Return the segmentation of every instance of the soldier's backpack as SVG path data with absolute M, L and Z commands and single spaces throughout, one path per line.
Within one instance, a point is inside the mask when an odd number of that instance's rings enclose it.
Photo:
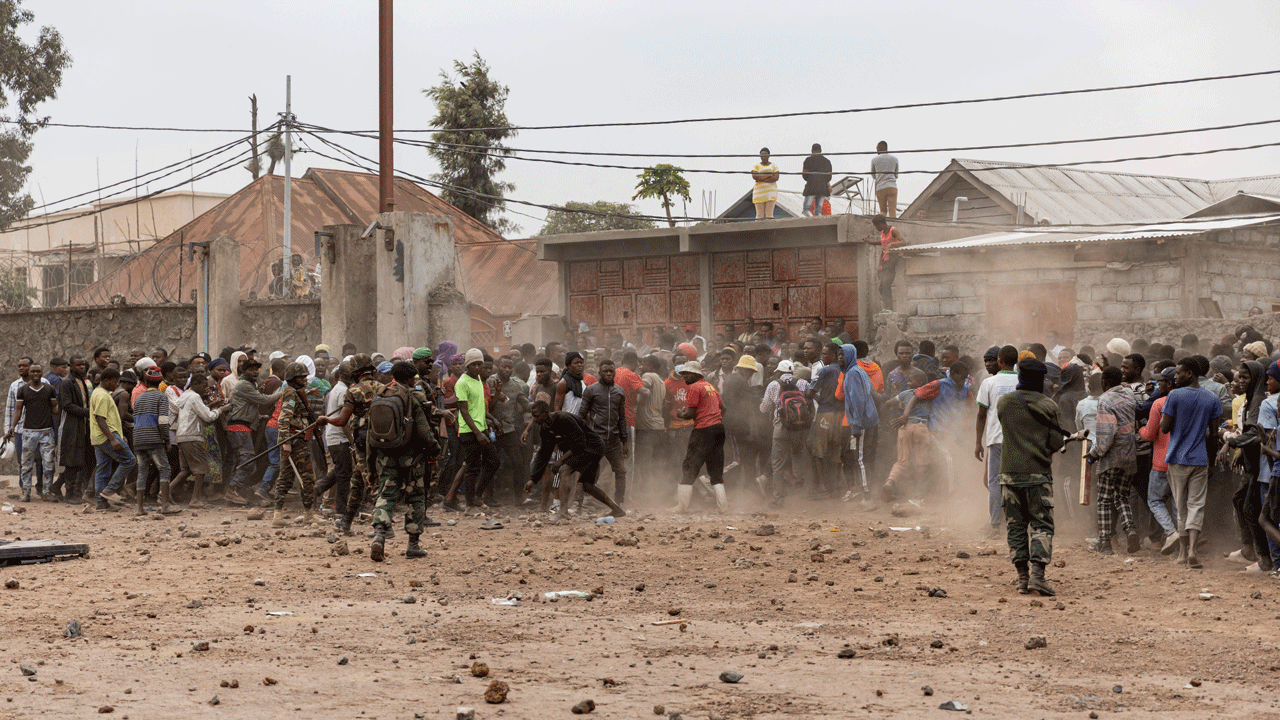
M 370 449 L 388 450 L 401 448 L 408 444 L 412 425 L 410 401 L 403 393 L 389 389 L 376 396 L 371 402 L 367 420 L 367 444 Z
M 779 406 L 779 417 L 783 428 L 794 431 L 803 430 L 809 428 L 812 422 L 811 405 L 799 388 L 795 378 L 787 378 L 780 383 Z

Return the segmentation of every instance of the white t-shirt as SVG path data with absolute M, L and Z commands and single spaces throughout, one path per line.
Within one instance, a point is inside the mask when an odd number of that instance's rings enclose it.
M 325 409 L 325 414 L 331 416 L 337 414 L 343 406 L 348 388 L 346 383 L 340 380 L 332 388 L 328 394 Z M 327 448 L 349 442 L 342 428 L 327 423 L 324 432 L 324 442 Z
M 979 406 L 987 409 L 986 423 L 984 435 L 984 445 L 989 446 L 1002 443 L 1003 437 L 1002 429 L 996 409 L 997 402 L 1003 395 L 1016 389 L 1018 374 L 1014 371 L 1001 371 L 995 375 L 987 378 L 982 382 L 977 395 L 976 401 Z

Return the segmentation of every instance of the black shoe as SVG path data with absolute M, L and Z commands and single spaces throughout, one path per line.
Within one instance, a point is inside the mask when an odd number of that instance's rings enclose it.
M 1134 532 L 1132 532 L 1127 535 L 1127 553 L 1132 554 L 1138 552 L 1141 548 L 1141 536 Z
M 411 535 L 409 538 L 409 542 L 405 554 L 406 558 L 422 558 L 427 556 L 427 552 L 419 546 L 419 535 Z
M 1038 563 L 1034 563 L 1031 569 L 1031 576 L 1028 585 L 1029 592 L 1034 592 L 1046 597 L 1053 597 L 1056 593 L 1045 581 L 1044 573 L 1045 565 Z
M 104 500 L 99 499 L 96 504 L 96 509 L 101 511 L 110 509 L 110 504 Z
M 441 526 L 441 522 L 435 521 L 428 517 L 424 517 L 422 524 L 425 527 L 436 527 Z
M 370 560 L 377 562 L 382 562 L 384 558 L 384 554 L 385 538 L 381 530 L 375 531 L 375 533 L 370 550 Z

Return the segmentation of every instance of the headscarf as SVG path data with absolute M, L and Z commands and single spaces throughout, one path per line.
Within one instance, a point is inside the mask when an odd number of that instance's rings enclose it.
M 570 368 L 572 361 L 576 358 L 581 358 L 582 356 L 578 351 L 571 351 L 566 354 L 565 359 L 565 367 L 562 373 L 562 379 L 565 380 L 568 391 L 578 397 L 581 397 L 584 389 L 583 376 L 580 374 L 575 375 Z
M 449 370 L 449 365 L 453 356 L 457 353 L 458 347 L 456 343 L 449 341 L 443 341 L 438 346 L 435 365 L 438 370 L 439 377 L 443 378 L 447 377 Z
M 316 376 L 316 367 L 312 358 L 306 355 L 303 355 L 298 357 L 296 361 L 308 369 L 307 381 L 308 385 Z
M 242 351 L 235 351 L 231 356 L 229 364 L 230 378 L 232 378 L 233 383 L 238 381 L 240 364 L 247 359 L 247 354 Z
M 411 360 L 428 360 L 432 358 L 432 353 L 428 347 L 422 347 L 414 350 L 411 356 Z
M 840 346 L 845 360 L 844 391 L 844 405 L 846 419 L 852 432 L 856 435 L 861 435 L 863 430 L 876 426 L 879 422 L 878 412 L 875 405 L 874 393 L 869 376 L 858 363 L 856 346 L 850 344 L 844 344 Z
M 1018 356 L 1019 363 L 1025 360 L 1031 359 L 1035 359 L 1035 355 L 1029 350 L 1023 350 Z
M 1242 349 L 1242 352 L 1246 352 L 1254 356 L 1254 359 L 1270 357 L 1265 344 L 1260 340 L 1246 344 Z
M 1047 367 L 1044 362 L 1038 360 L 1034 358 L 1021 360 L 1018 364 L 1018 379 L 1016 390 L 1040 393 L 1044 393 L 1044 380 L 1047 373 Z
M 414 348 L 405 346 L 397 348 L 393 353 L 391 359 L 393 361 L 408 361 L 414 352 Z
M 1266 397 L 1266 390 L 1265 386 L 1266 372 L 1264 368 L 1259 362 L 1250 360 L 1241 364 L 1249 369 L 1250 378 L 1249 385 L 1245 388 L 1246 406 L 1243 416 L 1245 425 L 1256 425 L 1258 421 L 1261 403 Z
M 210 362 L 208 368 L 211 371 L 219 367 L 229 367 L 228 361 L 220 357 Z

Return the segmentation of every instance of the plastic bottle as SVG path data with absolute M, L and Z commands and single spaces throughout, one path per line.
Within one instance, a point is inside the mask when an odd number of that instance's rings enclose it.
M 614 516 L 606 516 L 595 519 L 596 524 L 614 524 L 615 520 Z

